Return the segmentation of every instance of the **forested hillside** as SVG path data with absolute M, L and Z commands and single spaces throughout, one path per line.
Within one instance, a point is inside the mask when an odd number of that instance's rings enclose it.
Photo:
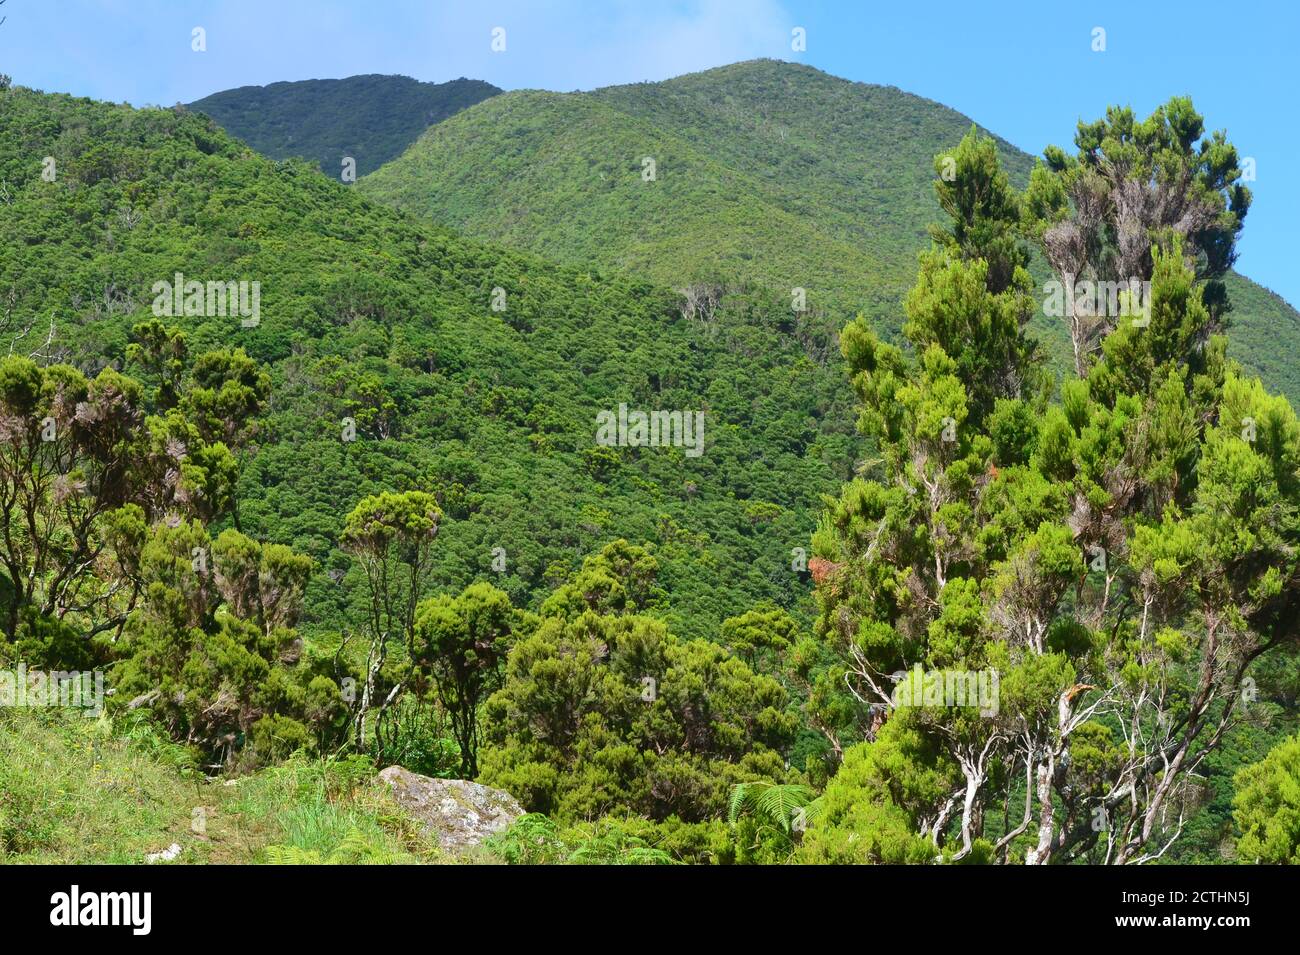
M 14 90 L 0 119 L 0 175 L 11 192 L 0 228 L 0 279 L 11 329 L 30 329 L 15 350 L 36 350 L 52 322 L 57 332 L 51 356 L 91 369 L 126 365 L 131 326 L 151 316 L 152 285 L 179 272 L 200 280 L 257 278 L 261 284 L 261 324 L 245 329 L 238 319 L 176 319 L 193 351 L 240 347 L 271 371 L 273 396 L 263 431 L 242 473 L 239 501 L 241 527 L 250 534 L 291 545 L 318 560 L 304 623 L 311 629 L 338 627 L 356 583 L 336 545 L 343 517 L 354 502 L 377 490 L 436 483 L 450 518 L 440 536 L 435 585 L 456 588 L 491 570 L 494 548 L 504 548 L 507 569 L 492 578 L 525 605 L 604 542 L 620 537 L 660 542 L 669 581 L 665 603 L 688 632 L 699 634 L 758 597 L 795 605 L 804 589 L 790 569 L 791 549 L 807 542 L 819 496 L 849 472 L 855 446 L 847 397 L 837 385 L 832 337 L 776 307 L 753 307 L 727 324 L 686 321 L 668 292 L 630 278 L 548 264 L 524 253 L 494 249 L 401 217 L 297 162 L 269 162 L 193 113 L 135 110 Z M 680 450 L 592 449 L 597 413 L 622 402 L 641 408 L 706 408 L 706 456 L 689 458 Z M 46 184 L 29 156 L 54 155 L 60 178 Z M 356 420 L 356 442 L 340 440 L 345 416 Z M 504 310 L 492 310 L 493 289 L 504 290 Z
M 469 232 L 537 248 L 556 258 L 599 262 L 641 271 L 667 285 L 681 286 L 697 279 L 759 280 L 780 288 L 807 287 L 813 306 L 878 309 L 882 320 L 904 293 L 935 209 L 929 191 L 931 158 L 966 132 L 971 122 L 953 112 L 896 90 L 853 85 L 792 64 L 756 61 L 671 81 L 571 94 L 526 91 L 507 94 L 449 123 L 431 128 L 402 159 L 365 179 L 363 191 Z M 642 168 L 646 158 L 655 160 L 654 181 L 646 181 Z
M 941 104 L 892 88 L 849 82 L 799 64 L 760 59 L 669 80 L 566 94 L 527 91 L 506 93 L 428 130 L 409 151 L 359 184 L 366 193 L 473 235 L 541 252 L 550 258 L 625 268 L 674 288 L 702 281 L 760 283 L 789 295 L 792 287 L 806 288 L 809 306 L 847 318 L 861 310 L 889 340 L 900 341 L 901 302 L 912 281 L 917 253 L 928 244 L 927 227 L 940 213 L 931 188 L 934 156 L 953 146 L 972 126 L 972 120 Z M 1236 305 L 1233 355 L 1294 398 L 1300 397 L 1300 374 L 1277 354 L 1300 351 L 1300 312 L 1236 274 L 1227 278 Z M 1063 326 L 1039 311 L 1031 326 L 1061 369 L 1069 347 Z M 1013 184 L 1025 187 L 1034 158 L 998 139 L 999 155 Z M 1038 258 L 1032 270 L 1040 285 L 1051 276 Z M 655 160 L 655 181 L 643 181 L 644 159 Z
M 404 76 L 362 75 L 339 79 L 290 81 L 221 91 L 189 104 L 189 108 L 208 114 L 226 130 L 261 153 L 275 159 L 298 157 L 315 161 L 327 175 L 339 176 L 345 156 L 356 160 L 356 175 L 362 175 L 397 157 L 428 127 L 501 91 L 489 83 L 461 78 L 440 84 L 421 82 Z

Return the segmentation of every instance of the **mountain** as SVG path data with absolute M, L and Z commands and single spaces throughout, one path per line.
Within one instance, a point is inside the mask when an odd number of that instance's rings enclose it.
M 415 605 L 414 595 L 388 589 L 391 550 L 432 552 L 419 638 L 464 627 L 470 643 L 430 654 L 456 667 L 499 656 L 489 605 L 447 596 L 474 581 L 506 589 L 512 639 L 500 691 L 467 711 L 485 724 L 485 775 L 586 836 L 559 858 L 592 861 L 588 844 L 635 859 L 784 860 L 751 817 L 723 821 L 755 783 L 797 812 L 846 753 L 822 826 L 844 824 L 844 806 L 873 809 L 843 845 L 911 838 L 910 823 L 878 782 L 915 776 L 930 819 L 950 797 L 930 755 L 911 743 L 859 746 L 844 676 L 904 629 L 875 623 L 863 583 L 909 611 L 925 598 L 936 654 L 985 620 L 979 580 L 964 577 L 937 602 L 916 585 L 957 507 L 927 527 L 926 498 L 855 481 L 836 503 L 830 494 L 866 465 L 833 329 L 859 293 L 882 323 L 897 322 L 895 276 L 912 253 L 904 243 L 863 251 L 888 216 L 862 224 L 872 199 L 824 199 L 839 187 L 832 148 L 804 151 L 785 172 L 764 171 L 760 137 L 718 132 L 716 148 L 694 148 L 713 123 L 689 100 L 675 108 L 688 126 L 673 134 L 615 104 L 617 90 L 582 98 L 580 120 L 621 150 L 648 141 L 667 158 L 652 179 L 632 152 L 636 188 L 657 188 L 683 168 L 682 188 L 638 194 L 616 180 L 604 206 L 589 206 L 590 180 L 554 179 L 574 219 L 590 213 L 596 263 L 564 263 L 471 237 L 380 202 L 297 159 L 273 161 L 190 109 L 142 109 L 0 87 L 0 329 L 10 344 L 0 382 L 0 476 L 7 500 L 0 592 L 17 609 L 0 640 L 3 664 L 37 654 L 59 672 L 102 661 L 121 682 L 103 721 L 0 706 L 0 853 L 34 861 L 135 861 L 177 839 L 182 861 L 408 861 L 420 855 L 414 829 L 361 791 L 377 753 L 447 772 L 446 697 L 397 695 L 421 649 L 388 630 L 379 603 Z M 1071 483 L 1042 470 L 1025 443 L 1011 448 L 1032 463 L 987 467 L 974 450 L 945 470 L 991 508 L 980 528 L 1050 557 L 1064 590 L 1079 568 L 1067 538 L 1049 554 L 1045 515 L 1069 512 Z M 1267 493 L 1293 443 L 1237 440 L 1230 424 L 1201 483 L 1236 492 L 1204 498 L 1215 534 L 1245 540 L 1251 514 L 1266 515 L 1266 546 L 1240 561 L 1269 586 L 1293 499 Z M 1230 778 L 1293 724 L 1271 721 L 1269 687 L 1293 685 L 1288 657 L 1248 720 L 1226 732 L 1223 759 L 1200 764 L 1212 787 L 1188 826 L 1189 850 L 1209 862 L 1232 835 Z M 805 641 L 809 585 L 797 558 L 825 504 L 818 536 L 845 539 L 849 574 L 822 578 L 831 633 Z M 389 738 L 377 726 L 347 755 L 325 729 L 353 737 L 342 675 L 383 672 L 380 644 L 395 650 L 377 698 L 395 699 Z M 604 446 L 600 422 L 628 408 L 704 420 L 685 447 Z M 1102 406 L 1078 436 L 1058 404 L 1071 461 L 1093 461 L 1161 417 L 1121 417 Z M 1065 802 L 1117 786 L 1106 727 L 1076 742 Z M 386 496 L 349 527 L 357 558 L 339 548 L 344 516 L 366 495 L 427 489 L 443 512 L 436 531 Z M 520 150 L 551 134 L 553 174 L 590 162 L 584 136 L 529 127 L 518 118 Z M 202 778 L 212 767 L 252 768 L 203 748 L 208 739 L 258 761 L 304 756 L 211 793 Z M 1195 573 L 1198 534 L 1169 509 L 1142 546 L 1172 525 L 1174 573 Z M 1182 700 L 1186 640 L 1171 627 L 1160 632 L 1172 700 Z M 1050 628 L 1054 657 L 1110 658 L 1072 628 Z M 722 274 L 732 288 L 693 308 L 669 287 Z M 66 616 L 12 599 L 40 570 Z M 146 806 L 121 787 L 87 784 L 87 751 L 109 779 L 135 780 L 154 796 Z M 1025 725 L 1055 725 L 1059 693 L 1050 686 L 1025 708 Z M 558 843 L 532 814 L 508 854 Z M 813 313 L 792 312 L 786 283 L 806 269 Z M 611 246 L 641 232 L 658 252 L 624 263 Z M 486 184 L 517 161 L 506 141 L 499 156 L 479 155 Z M 1247 284 L 1237 304 L 1246 318 L 1279 304 Z M 985 804 L 1016 801 L 1015 762 Z M 835 256 L 856 251 L 880 284 L 873 288 Z M 111 618 L 137 584 L 147 588 L 129 623 Z M 851 137 L 853 109 L 827 115 L 828 134 Z M 200 283 L 178 311 L 167 311 L 172 283 Z M 1271 437 L 1295 422 L 1269 400 Z M 67 823 L 90 804 L 89 842 Z M 1133 645 L 1127 620 L 1132 601 L 1110 636 Z M 1127 480 L 1131 457 L 1117 452 L 1110 474 Z M 1002 574 L 1028 565 L 980 559 Z M 197 717 L 165 721 L 185 704 Z M 1037 839 L 1022 832 L 1014 858 Z
M 271 369 L 274 396 L 257 452 L 243 470 L 239 511 L 244 533 L 296 547 L 319 563 L 308 598 L 309 628 L 337 626 L 343 605 L 361 591 L 336 543 L 343 518 L 361 496 L 390 488 L 437 487 L 449 519 L 438 536 L 437 588 L 460 587 L 485 574 L 524 606 L 603 543 L 621 537 L 658 546 L 669 611 L 694 635 L 765 597 L 790 607 L 807 598 L 807 585 L 790 570 L 791 548 L 807 544 L 820 498 L 849 473 L 856 451 L 851 402 L 829 332 L 793 325 L 786 310 L 756 302 L 724 327 L 686 320 L 672 293 L 632 276 L 552 264 L 533 255 L 468 240 L 383 206 L 297 160 L 278 164 L 258 155 L 201 115 L 181 110 L 140 110 L 17 89 L 0 92 L 0 180 L 7 183 L 5 214 L 0 217 L 0 284 L 11 329 L 29 329 L 13 350 L 37 350 L 50 319 L 56 324 L 53 357 L 94 372 L 108 365 L 126 367 L 130 328 L 152 317 L 153 286 L 182 272 L 189 280 L 260 282 L 260 322 L 252 328 L 231 317 L 168 317 L 188 334 L 191 353 L 239 346 Z M 677 447 L 596 447 L 597 415 L 624 403 L 635 409 L 704 412 L 704 454 Z M 58 180 L 44 183 L 33 154 L 56 157 Z M 341 442 L 340 421 L 357 421 L 357 441 Z M 493 572 L 494 548 L 505 550 L 506 571 Z
M 896 337 L 902 321 L 901 299 L 915 279 L 915 255 L 928 244 L 927 226 L 942 216 L 933 195 L 934 157 L 957 143 L 973 121 L 948 107 L 891 87 L 853 83 L 802 65 L 761 59 L 668 80 L 565 94 L 525 91 L 499 95 L 431 128 L 403 155 L 360 181 L 362 192 L 472 235 L 536 251 L 564 262 L 591 262 L 631 271 L 676 288 L 703 279 L 760 284 L 788 295 L 794 287 L 806 288 L 809 305 L 844 319 L 861 310 L 888 336 Z M 1236 307 L 1232 353 L 1273 387 L 1300 399 L 1300 368 L 1288 357 L 1300 353 L 1300 314 L 1280 298 L 1235 273 L 1227 279 Z M 1069 343 L 1063 324 L 1039 314 L 1033 326 L 1060 369 Z M 1034 158 L 998 138 L 1003 166 L 1018 187 L 1026 184 Z M 654 159 L 654 181 L 643 175 L 645 158 Z M 1049 277 L 1041 260 L 1033 268 L 1040 283 Z
M 571 261 L 594 261 L 647 274 L 663 284 L 682 285 L 698 277 L 750 278 L 783 288 L 807 287 L 812 302 L 893 304 L 914 278 L 915 256 L 930 220 L 931 157 L 969 127 L 969 121 L 897 91 L 863 87 L 871 97 L 845 100 L 837 90 L 857 88 L 811 69 L 757 61 L 670 81 L 571 94 L 527 91 L 509 93 L 450 122 L 431 128 L 404 156 L 366 178 L 362 191 L 457 228 Z M 868 135 L 875 128 L 895 131 L 904 142 Z M 655 160 L 654 182 L 643 177 L 645 158 Z
M 274 83 L 267 86 L 246 86 L 215 93 L 188 105 L 189 109 L 207 114 L 222 127 L 263 154 L 276 159 L 300 157 L 315 161 L 327 175 L 339 175 L 343 156 L 354 157 L 360 176 L 397 157 L 428 127 L 502 91 L 483 81 L 462 78 L 439 84 L 422 82 L 403 76 L 369 74 L 345 78 Z

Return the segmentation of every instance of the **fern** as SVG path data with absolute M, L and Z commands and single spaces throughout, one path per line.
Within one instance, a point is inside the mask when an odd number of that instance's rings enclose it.
M 629 832 L 617 820 L 604 820 L 593 823 L 580 823 L 562 830 L 551 820 L 542 814 L 525 814 L 505 831 L 490 838 L 486 844 L 489 850 L 508 864 L 650 865 L 672 865 L 679 864 L 669 853 L 650 845 L 642 838 Z
M 761 824 L 777 830 L 788 837 L 803 826 L 798 824 L 801 817 L 804 824 L 812 821 L 821 813 L 821 799 L 815 798 L 811 787 L 799 784 L 777 784 L 759 781 L 738 784 L 733 788 L 729 804 L 728 821 L 733 827 L 743 815 L 750 815 Z
M 324 861 L 318 851 L 305 849 L 296 846 L 284 845 L 273 845 L 266 848 L 266 859 L 268 864 L 277 865 L 322 865 Z
M 349 830 L 340 843 L 331 850 L 328 856 L 322 856 L 321 851 L 290 845 L 274 845 L 266 848 L 267 863 L 275 865 L 356 865 L 360 864 L 377 865 L 396 864 L 410 861 L 406 855 L 374 842 L 354 826 Z

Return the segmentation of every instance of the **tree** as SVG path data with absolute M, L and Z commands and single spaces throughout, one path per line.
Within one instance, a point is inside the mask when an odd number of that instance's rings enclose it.
M 268 636 L 277 630 L 293 628 L 296 624 L 306 587 L 312 571 L 312 559 L 296 554 L 287 545 L 259 544 L 236 530 L 228 529 L 218 536 L 212 547 L 215 587 L 231 610 L 242 618 L 256 623 Z
M 410 675 L 409 664 L 414 654 L 416 610 L 432 564 L 432 548 L 442 516 L 433 496 L 420 490 L 401 493 L 386 492 L 362 499 L 345 520 L 341 546 L 359 561 L 367 578 L 366 611 L 369 644 L 361 698 L 357 702 L 354 720 L 356 745 L 364 751 L 369 714 L 379 693 L 385 689 L 374 728 L 376 744 L 383 747 L 384 720 L 389 707 L 405 688 Z M 391 679 L 391 687 L 383 687 L 381 678 L 392 641 L 401 646 L 405 656 L 401 673 Z
M 437 535 L 442 515 L 431 494 L 419 491 L 400 493 L 387 492 L 365 498 L 356 505 L 344 522 L 343 547 L 362 564 L 368 584 L 368 624 L 372 634 L 397 638 L 409 653 L 414 646 L 416 608 L 431 564 L 433 542 Z
M 231 528 L 212 541 L 206 524 L 229 512 L 240 470 L 234 454 L 253 433 L 270 382 L 242 352 L 204 353 L 187 369 L 183 335 L 152 322 L 136 328 L 142 343 L 136 358 L 160 378 L 152 400 L 141 383 L 110 368 L 90 380 L 68 365 L 38 366 L 32 359 L 10 356 L 0 361 L 0 595 L 4 600 L 6 638 L 27 662 L 64 670 L 110 663 L 118 691 L 114 704 L 149 708 L 177 736 L 197 745 L 226 765 L 285 756 L 297 748 L 331 741 L 340 704 L 337 684 L 299 664 L 303 647 L 294 630 L 313 562 L 282 545 L 262 545 Z
M 924 835 L 932 807 L 943 803 L 959 776 L 935 739 L 898 719 L 889 721 L 874 741 L 848 749 L 842 766 L 820 798 L 820 810 L 810 822 L 797 853 L 798 861 L 823 864 L 918 864 L 932 861 L 936 854 L 933 842 Z
M 788 612 L 773 605 L 767 604 L 723 621 L 719 639 L 725 647 L 756 671 L 769 672 L 775 669 L 777 660 L 797 641 L 798 625 Z
M 644 551 L 619 541 L 606 548 L 555 594 L 600 594 L 592 609 L 573 610 L 570 599 L 548 600 L 532 631 L 520 634 L 507 659 L 504 685 L 486 702 L 481 780 L 516 794 L 527 809 L 563 820 L 593 819 L 611 812 L 633 812 L 661 821 L 674 817 L 689 824 L 723 815 L 732 785 L 752 780 L 789 781 L 782 755 L 793 738 L 797 718 L 787 709 L 786 691 L 773 679 L 756 673 L 713 641 L 677 639 L 663 622 L 629 610 L 628 595 L 652 593 L 655 583 L 653 562 Z
M 121 630 L 141 591 L 132 560 L 143 534 L 139 528 L 123 537 L 128 526 L 196 518 L 209 522 L 226 513 L 233 502 L 239 467 L 233 450 L 220 437 L 238 439 L 252 428 L 265 396 L 265 387 L 247 390 L 234 407 L 208 397 L 229 390 L 217 368 L 224 362 L 207 354 L 199 357 L 200 380 L 189 382 L 178 405 L 159 415 L 148 414 L 145 391 L 138 381 L 107 368 L 92 380 L 66 365 L 38 366 L 33 360 L 13 355 L 0 360 L 0 557 L 6 579 L 0 589 L 4 603 L 6 636 L 15 640 L 24 607 L 42 616 L 83 626 L 83 639 Z M 245 369 L 262 386 L 266 377 Z M 207 428 L 195 425 L 201 409 Z
M 120 705 L 151 710 L 174 735 L 198 746 L 224 768 L 244 767 L 288 756 L 296 750 L 328 745 L 338 735 L 342 701 L 338 685 L 302 662 L 303 646 L 294 629 L 311 563 L 280 545 L 260 545 L 234 530 L 224 531 L 214 543 L 201 523 L 195 520 L 152 527 L 139 555 L 142 600 L 129 619 L 114 674 Z
M 940 205 L 950 217 L 947 227 L 932 226 L 933 248 L 922 255 L 919 279 L 905 301 L 907 320 L 903 331 L 919 352 L 938 342 L 956 363 L 956 375 L 966 388 L 968 413 L 977 425 L 993 412 L 997 399 L 1036 398 L 1046 382 L 1038 363 L 1036 343 L 1024 332 L 1035 306 L 1028 268 L 1029 254 L 1018 235 L 1020 223 L 1019 200 L 999 166 L 995 143 L 972 128 L 955 151 L 935 157 L 936 192 Z
M 178 328 L 165 326 L 155 318 L 132 327 L 132 343 L 127 346 L 127 359 L 141 367 L 150 376 L 156 379 L 155 394 L 156 407 L 164 411 L 176 406 L 180 399 L 183 376 L 186 368 L 188 349 L 185 336 Z
M 241 347 L 232 351 L 222 350 L 207 352 L 197 358 L 191 370 L 191 385 L 182 404 L 182 409 L 208 443 L 222 443 L 229 448 L 242 448 L 256 435 L 259 425 L 259 415 L 270 393 L 270 377 Z
M 140 489 L 133 479 L 145 454 L 139 384 L 108 370 L 92 382 L 68 366 L 41 368 L 30 359 L 10 356 L 0 360 L 0 413 L 3 417 L 0 450 L 0 556 L 7 575 L 5 634 L 16 640 L 21 610 L 30 605 L 45 617 L 63 618 L 74 606 L 103 609 L 90 634 L 121 622 L 105 605 L 111 599 L 91 571 L 107 545 L 98 531 L 108 512 L 135 499 Z
M 662 594 L 657 586 L 658 560 L 645 548 L 620 538 L 605 546 L 599 553 L 586 558 L 580 571 L 548 597 L 542 608 L 543 615 L 575 617 L 588 610 L 604 614 L 629 614 L 649 609 Z
M 1244 185 L 1237 152 L 1222 130 L 1206 136 L 1204 122 L 1188 97 L 1173 97 L 1144 121 L 1137 121 L 1130 108 L 1109 107 L 1105 119 L 1079 123 L 1075 138 L 1078 153 L 1072 157 L 1058 147 L 1049 147 L 1033 173 L 1025 198 L 1025 232 L 1036 237 L 1065 292 L 1064 302 L 1073 344 L 1076 374 L 1084 377 L 1102 338 L 1116 326 L 1115 316 L 1076 306 L 1076 282 L 1128 284 L 1150 280 L 1155 266 L 1154 250 L 1171 248 L 1176 239 L 1197 278 L 1207 280 L 1202 297 L 1213 321 L 1204 331 L 1207 340 L 1230 306 L 1220 279 L 1236 259 L 1235 244 L 1251 202 L 1251 191 Z
M 994 395 L 989 407 L 964 355 L 985 345 L 981 325 L 936 335 L 933 324 L 910 324 L 916 358 L 882 342 L 860 321 L 846 328 L 841 341 L 862 406 L 862 426 L 880 445 L 884 475 L 852 482 L 829 507 L 812 544 L 829 571 L 819 583 L 819 635 L 840 661 L 837 671 L 866 743 L 845 751 L 845 767 L 905 730 L 918 740 L 879 764 L 881 785 L 902 786 L 935 766 L 937 784 L 868 822 L 924 837 L 934 857 L 970 862 L 986 858 L 1127 863 L 1156 859 L 1177 838 L 1192 800 L 1190 780 L 1237 718 L 1243 680 L 1256 658 L 1297 638 L 1296 603 L 1300 598 L 1300 425 L 1284 399 L 1272 397 L 1227 361 L 1209 308 L 1177 237 L 1151 248 L 1151 322 L 1122 322 L 1105 335 L 1085 377 L 1064 382 L 1060 401 L 1039 409 L 1021 397 Z M 825 815 L 809 832 L 813 846 L 836 843 L 859 826 L 850 809 L 838 814 L 828 791 Z M 931 265 L 923 260 L 918 290 L 933 289 Z M 1011 793 L 1024 793 L 1023 813 L 1010 817 Z M 998 677 L 987 705 L 978 681 Z M 988 275 L 974 245 L 971 263 Z M 978 699 L 959 691 L 979 685 Z M 949 235 L 971 234 L 958 223 Z M 812 703 L 840 704 L 832 695 Z
M 456 596 L 439 595 L 422 602 L 418 607 L 415 625 L 415 662 L 421 673 L 433 681 L 439 704 L 448 715 L 461 753 L 461 770 L 466 779 L 478 774 L 479 704 L 500 686 L 503 666 L 518 616 L 506 593 L 486 583 L 475 583 Z

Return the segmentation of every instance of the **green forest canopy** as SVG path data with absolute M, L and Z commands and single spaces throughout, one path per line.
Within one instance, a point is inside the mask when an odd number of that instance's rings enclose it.
M 850 82 L 801 64 L 757 59 L 659 82 L 603 88 L 585 94 L 511 90 L 430 128 L 408 151 L 358 184 L 364 192 L 474 236 L 527 248 L 559 261 L 627 269 L 675 289 L 697 283 L 760 284 L 788 298 L 794 286 L 806 289 L 808 308 L 846 319 L 861 311 L 890 340 L 901 344 L 902 300 L 912 284 L 917 255 L 928 243 L 928 227 L 941 214 L 931 187 L 933 157 L 954 145 L 972 127 L 972 120 L 945 106 L 892 87 Z M 1288 357 L 1300 350 L 1300 313 L 1277 296 L 1232 271 L 1225 278 L 1233 300 L 1231 354 L 1293 400 L 1300 398 L 1300 377 Z M 1039 312 L 1031 325 L 1057 371 L 1066 368 L 1070 344 L 1063 325 Z M 1017 189 L 1026 187 L 1034 157 L 995 137 L 1002 166 Z M 1041 301 L 1051 272 L 1037 252 L 1030 266 Z M 656 180 L 650 185 L 640 177 L 645 157 L 656 160 Z

